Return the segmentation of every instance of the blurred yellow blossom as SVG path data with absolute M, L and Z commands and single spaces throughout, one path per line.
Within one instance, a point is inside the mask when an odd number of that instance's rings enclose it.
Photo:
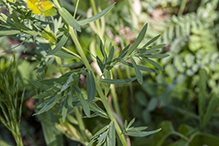
M 8 1 L 14 3 L 16 1 L 14 0 L 5 0 L 6 3 Z
M 53 7 L 53 3 L 48 0 L 27 0 L 27 7 L 30 9 L 32 9 L 32 13 L 35 14 L 39 14 L 45 16 L 53 16 L 57 14 L 57 12 L 55 8 Z

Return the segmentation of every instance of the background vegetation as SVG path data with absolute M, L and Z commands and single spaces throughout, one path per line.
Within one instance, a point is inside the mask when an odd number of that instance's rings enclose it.
M 77 34 L 78 39 L 90 64 L 97 75 L 101 75 L 98 67 L 96 55 L 101 60 L 105 59 L 103 51 L 99 48 L 106 48 L 106 54 L 110 54 L 111 45 L 115 47 L 117 57 L 128 44 L 133 44 L 144 26 L 148 23 L 146 35 L 140 44 L 140 48 L 153 38 L 160 34 L 159 38 L 148 47 L 148 49 L 161 49 L 161 56 L 150 54 L 145 61 L 135 59 L 137 65 L 143 65 L 152 69 L 147 72 L 141 72 L 144 80 L 139 79 L 125 84 L 113 84 L 109 89 L 107 84 L 100 84 L 108 91 L 108 102 L 120 126 L 125 126 L 127 133 L 128 129 L 125 120 L 129 123 L 135 117 L 134 127 L 148 126 L 148 130 L 154 130 L 162 128 L 162 130 L 152 135 L 145 137 L 138 136 L 133 138 L 130 132 L 126 138 L 131 141 L 128 145 L 139 146 L 199 146 L 203 145 L 214 146 L 219 142 L 219 107 L 219 55 L 218 51 L 219 39 L 219 17 L 218 8 L 219 4 L 217 0 L 134 0 L 117 0 L 113 8 L 100 20 L 81 26 L 81 32 Z M 99 117 L 93 114 L 89 119 L 84 107 L 77 112 L 68 105 L 66 110 L 66 104 L 56 105 L 50 109 L 42 111 L 43 107 L 46 103 L 40 95 L 47 94 L 41 85 L 54 88 L 54 92 L 58 92 L 54 87 L 62 87 L 61 81 L 55 80 L 55 85 L 49 84 L 50 79 L 58 78 L 68 72 L 73 73 L 84 66 L 80 59 L 63 51 L 51 57 L 44 54 L 50 48 L 40 40 L 31 40 L 28 36 L 13 34 L 6 37 L 2 14 L 9 15 L 16 21 L 9 9 L 1 3 L 0 48 L 0 105 L 1 109 L 0 146 L 12 146 L 20 143 L 19 136 L 25 146 L 59 145 L 87 145 L 96 132 L 107 125 L 113 128 L 113 123 L 106 119 L 104 113 L 98 113 Z M 79 3 L 75 0 L 60 0 L 60 5 L 67 9 L 73 16 L 78 3 L 76 18 L 81 19 L 91 16 L 110 6 L 115 1 L 99 0 L 92 1 L 84 0 Z M 64 26 L 61 19 L 57 16 L 45 18 L 36 15 L 36 20 L 32 20 L 34 25 L 38 25 L 45 30 L 44 39 L 50 42 L 50 45 L 61 39 L 60 35 L 65 33 Z M 115 65 L 110 72 L 105 72 L 104 77 L 112 75 L 114 79 L 126 79 L 135 77 L 137 73 L 135 69 L 121 63 Z M 86 94 L 88 85 L 92 79 L 88 72 L 80 69 L 80 74 L 75 74 L 76 83 L 82 90 L 76 95 Z M 62 45 L 73 53 L 77 53 L 75 44 L 70 39 Z M 84 127 L 78 121 L 82 115 Z M 98 107 L 103 108 L 102 104 L 97 101 Z M 128 59 L 128 63 L 133 63 L 132 59 Z M 99 143 L 102 137 L 97 137 Z M 118 140 L 116 145 L 122 145 Z M 46 27 L 51 21 L 50 28 Z M 53 32 L 55 37 L 51 37 Z M 157 73 L 157 69 L 162 70 Z M 57 29 L 63 27 L 63 30 Z

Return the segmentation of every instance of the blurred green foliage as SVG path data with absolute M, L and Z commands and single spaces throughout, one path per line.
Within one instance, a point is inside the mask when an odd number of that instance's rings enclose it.
M 142 146 L 146 145 L 153 146 L 198 146 L 203 145 L 214 146 L 219 142 L 218 125 L 219 74 L 218 33 L 219 27 L 218 0 L 193 0 L 189 1 L 181 0 L 141 0 L 138 4 L 134 4 L 131 0 L 117 0 L 115 6 L 104 18 L 99 21 L 101 34 L 96 23 L 81 27 L 81 33 L 78 33 L 78 38 L 89 62 L 97 59 L 90 54 L 99 57 L 101 61 L 104 61 L 104 56 L 101 51 L 99 43 L 99 39 L 104 38 L 106 43 L 105 47 L 108 54 L 112 48 L 107 43 L 112 41 L 112 45 L 118 45 L 115 55 L 119 56 L 119 51 L 130 43 L 133 44 L 137 35 L 140 31 L 140 26 L 149 22 L 149 26 L 146 35 L 140 45 L 141 47 L 153 37 L 161 34 L 160 38 L 153 44 L 149 47 L 157 46 L 159 44 L 166 44 L 162 48 L 162 52 L 170 55 L 162 59 L 158 58 L 152 59 L 162 66 L 165 70 L 158 74 L 153 72 L 147 73 L 140 72 L 143 76 L 144 81 L 139 77 L 138 82 L 142 82 L 142 86 L 134 82 L 121 85 L 114 85 L 115 90 L 110 91 L 108 98 L 113 100 L 111 106 L 115 109 L 115 113 L 118 117 L 118 121 L 128 120 L 129 121 L 135 117 L 136 121 L 133 126 L 149 125 L 149 131 L 158 128 L 162 128 L 162 130 L 156 134 L 145 138 L 131 138 L 133 146 Z M 70 145 L 87 144 L 88 139 L 92 137 L 91 133 L 95 133 L 103 127 L 102 134 L 109 135 L 114 127 L 113 123 L 107 123 L 107 119 L 99 118 L 101 117 L 88 119 L 84 114 L 84 123 L 86 128 L 83 134 L 80 130 L 79 124 L 75 116 L 70 115 L 75 109 L 68 110 L 69 115 L 66 115 L 64 122 L 61 117 L 67 113 L 61 112 L 67 105 L 57 105 L 50 111 L 37 116 L 37 118 L 31 115 L 39 110 L 28 105 L 29 102 L 33 107 L 43 102 L 41 98 L 33 104 L 30 99 L 42 91 L 42 89 L 37 89 L 26 80 L 32 81 L 36 80 L 47 81 L 52 78 L 58 78 L 65 72 L 82 67 L 83 65 L 75 55 L 70 54 L 66 51 L 60 50 L 54 56 L 47 56 L 45 52 L 51 50 L 51 47 L 44 42 L 48 41 L 53 45 L 58 39 L 58 43 L 61 39 L 60 35 L 64 34 L 66 30 L 58 30 L 62 25 L 61 20 L 57 18 L 51 18 L 53 23 L 49 23 L 50 29 L 43 21 L 37 21 L 46 19 L 40 17 L 33 21 L 36 26 L 33 30 L 39 28 L 43 30 L 42 35 L 45 39 L 31 38 L 27 42 L 25 37 L 21 35 L 10 37 L 0 37 L 0 71 L 5 72 L 10 65 L 11 61 L 11 57 L 13 53 L 19 58 L 18 69 L 22 84 L 22 88 L 18 90 L 20 96 L 23 89 L 26 88 L 24 97 L 25 102 L 21 119 L 21 134 L 26 141 L 25 145 L 62 145 Z M 133 77 L 136 73 L 136 69 L 131 69 L 123 64 L 117 64 L 111 73 L 107 72 L 104 76 L 112 76 L 116 79 L 125 79 Z M 78 4 L 77 15 L 81 18 L 92 15 L 90 1 L 86 0 Z M 9 132 L 1 125 L 0 130 L 4 132 L 0 136 L 0 145 L 13 145 Z M 75 9 L 76 0 L 60 0 L 60 4 L 73 14 Z M 111 1 L 102 0 L 96 0 L 96 6 L 102 10 L 109 6 Z M 152 64 L 147 60 L 142 64 L 141 60 L 136 58 L 137 65 L 143 65 L 154 70 L 160 66 Z M 64 43 L 64 46 L 76 54 L 75 48 L 77 47 L 69 40 Z M 60 83 L 49 84 L 47 88 L 61 87 Z M 86 81 L 82 78 L 78 82 L 80 86 L 86 86 Z M 95 140 L 104 141 L 104 137 L 98 137 L 94 135 Z M 86 96 L 86 92 L 83 88 L 81 93 Z M 115 100 L 120 104 L 117 110 Z M 141 10 L 139 15 L 135 9 Z M 101 103 L 97 102 L 98 106 L 102 107 Z M 103 118 L 105 112 L 100 114 Z M 111 127 L 108 129 L 104 128 L 106 126 Z M 51 28 L 54 32 L 49 32 Z M 60 54 L 65 57 L 60 58 Z M 5 8 L 0 9 L 4 12 Z M 40 57 L 35 56 L 36 53 Z M 130 60 L 130 64 L 134 61 Z M 56 90 L 52 92 L 60 92 Z M 68 78 L 65 78 L 66 83 Z M 101 84 L 106 87 L 104 83 Z

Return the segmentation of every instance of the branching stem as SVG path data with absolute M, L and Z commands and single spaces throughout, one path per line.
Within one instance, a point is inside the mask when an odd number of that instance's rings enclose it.
M 121 130 L 113 114 L 107 101 L 107 99 L 104 94 L 96 78 L 96 77 L 92 71 L 92 75 L 93 74 L 96 86 L 96 89 L 106 110 L 110 119 L 114 122 L 115 126 L 115 128 L 120 139 L 123 145 L 123 146 L 127 146 L 127 143 L 124 135 L 123 135 Z M 83 62 L 87 69 L 91 70 L 91 67 L 86 57 L 80 44 L 72 27 L 70 25 L 69 27 L 69 32 L 72 39 L 76 46 L 77 50 L 80 55 Z

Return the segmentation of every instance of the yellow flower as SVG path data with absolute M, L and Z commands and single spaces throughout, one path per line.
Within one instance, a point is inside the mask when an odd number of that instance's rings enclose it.
M 39 14 L 45 16 L 52 16 L 56 15 L 57 11 L 56 10 L 53 6 L 53 3 L 48 0 L 27 0 L 27 7 L 30 9 L 32 9 L 32 13 L 35 14 Z
M 14 0 L 5 0 L 6 3 L 8 1 L 14 3 L 16 1 Z

